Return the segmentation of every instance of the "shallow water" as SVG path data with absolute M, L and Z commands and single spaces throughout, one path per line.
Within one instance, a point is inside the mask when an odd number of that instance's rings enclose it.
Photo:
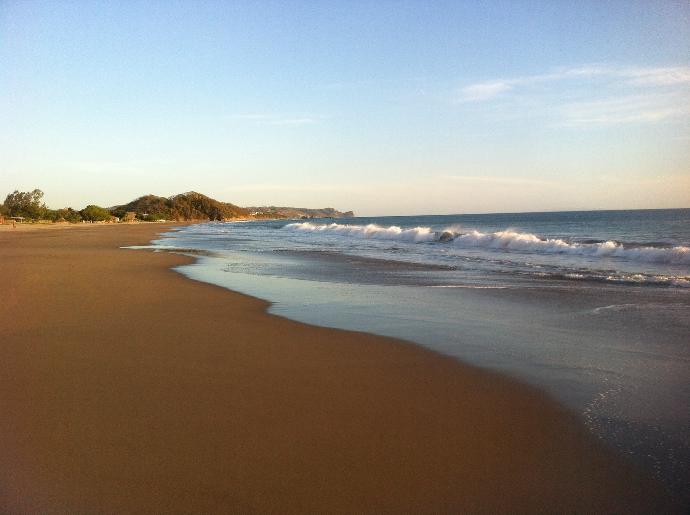
M 313 324 L 366 331 L 407 339 L 477 365 L 502 371 L 538 386 L 581 415 L 592 432 L 662 480 L 678 496 L 687 498 L 690 469 L 690 330 L 690 210 L 525 214 L 330 220 L 213 223 L 191 226 L 169 233 L 153 245 L 207 252 L 195 264 L 178 268 L 184 275 L 272 301 L 272 313 Z

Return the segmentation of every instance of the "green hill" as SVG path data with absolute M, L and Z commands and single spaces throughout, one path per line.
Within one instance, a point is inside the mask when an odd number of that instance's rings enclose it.
M 246 209 L 232 204 L 219 201 L 196 192 L 188 192 L 167 198 L 154 195 L 148 195 L 138 198 L 127 204 L 111 207 L 110 211 L 116 216 L 122 218 L 129 212 L 135 213 L 137 218 L 144 220 L 164 220 L 179 221 L 202 220 L 219 220 L 248 217 L 250 212 Z

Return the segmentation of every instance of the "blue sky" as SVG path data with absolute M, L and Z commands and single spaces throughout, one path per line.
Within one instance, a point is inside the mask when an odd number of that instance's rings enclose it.
M 0 1 L 0 197 L 13 190 L 43 189 L 50 207 L 118 204 L 147 193 L 169 195 L 193 189 L 241 205 L 291 205 L 353 209 L 361 215 L 522 211 L 570 209 L 690 207 L 690 4 L 682 1 L 342 2 L 48 2 Z

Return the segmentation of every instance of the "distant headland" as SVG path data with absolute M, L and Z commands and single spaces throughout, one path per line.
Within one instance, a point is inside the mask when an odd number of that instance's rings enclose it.
M 70 207 L 55 209 L 48 208 L 43 201 L 43 192 L 38 189 L 28 192 L 15 191 L 7 195 L 3 204 L 0 204 L 0 221 L 35 222 L 70 223 L 95 222 L 107 222 L 111 223 L 145 221 L 149 222 L 170 221 L 216 221 L 246 219 L 278 219 L 339 218 L 355 216 L 352 211 L 342 212 L 330 207 L 318 209 L 307 208 L 267 206 L 259 207 L 241 207 L 231 203 L 220 201 L 194 191 L 179 194 L 169 197 L 165 197 L 149 194 L 135 199 L 128 203 L 109 207 L 103 207 L 91 204 L 79 211 Z

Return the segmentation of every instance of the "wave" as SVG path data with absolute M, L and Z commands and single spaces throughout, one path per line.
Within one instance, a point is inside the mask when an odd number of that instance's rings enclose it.
M 433 288 L 437 288 L 466 289 L 507 289 L 511 287 L 507 286 L 503 286 L 483 285 L 468 285 L 455 284 L 451 285 L 432 285 L 428 287 Z
M 610 312 L 638 311 L 647 310 L 657 310 L 667 312 L 670 310 L 685 312 L 688 308 L 688 304 L 676 303 L 627 303 L 623 304 L 615 304 L 597 307 L 588 312 L 595 315 L 606 314 Z
M 336 223 L 326 224 L 316 224 L 309 222 L 287 224 L 284 229 L 297 232 L 331 234 L 367 239 L 393 240 L 417 243 L 432 242 L 448 243 L 460 248 L 482 248 L 492 250 L 514 251 L 528 253 L 578 255 L 599 258 L 618 258 L 631 261 L 680 265 L 690 265 L 690 247 L 682 246 L 670 246 L 666 244 L 659 246 L 635 244 L 627 245 L 613 240 L 588 243 L 569 242 L 558 238 L 542 238 L 534 234 L 508 230 L 493 232 L 482 232 L 475 230 L 464 232 L 454 227 L 448 228 L 442 231 L 435 231 L 428 227 L 403 228 L 396 226 L 383 227 L 375 224 L 361 225 L 345 225 Z
M 509 230 L 490 233 L 483 233 L 475 230 L 467 233 L 459 234 L 451 240 L 459 247 L 484 247 L 484 248 L 555 254 L 567 254 L 606 258 L 612 257 L 641 262 L 675 264 L 690 264 L 690 247 L 681 246 L 669 247 L 640 246 L 628 247 L 621 243 L 614 241 L 607 241 L 596 243 L 571 243 L 562 239 L 542 238 L 530 233 L 521 233 Z
M 636 273 L 600 273 L 596 271 L 583 273 L 563 272 L 550 272 L 524 273 L 521 275 L 535 275 L 543 279 L 583 281 L 622 284 L 634 286 L 665 286 L 685 288 L 690 288 L 690 280 L 686 277 Z
M 427 227 L 419 227 L 407 229 L 403 229 L 397 226 L 382 227 L 375 224 L 361 225 L 344 225 L 335 223 L 327 224 L 314 224 L 310 222 L 305 222 L 301 223 L 294 223 L 286 225 L 284 229 L 296 231 L 319 233 L 328 233 L 361 238 L 415 242 L 426 242 L 435 241 L 439 239 L 436 232 Z

